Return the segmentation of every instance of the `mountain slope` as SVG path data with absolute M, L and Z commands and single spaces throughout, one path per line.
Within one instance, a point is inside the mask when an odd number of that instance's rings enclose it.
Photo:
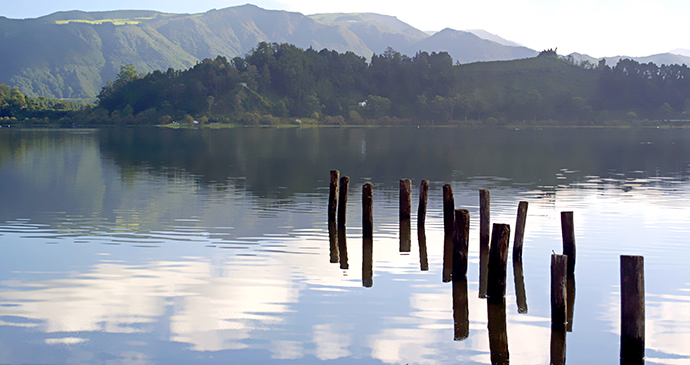
M 428 37 L 426 33 L 419 30 L 399 20 L 395 17 L 371 13 L 333 13 L 331 14 L 318 14 L 310 15 L 309 17 L 322 23 L 337 25 L 347 29 L 361 39 L 364 44 L 368 47 L 369 51 L 366 55 L 355 51 L 355 53 L 368 57 L 373 53 L 379 54 L 384 52 L 388 46 L 396 50 L 403 49 Z
M 518 43 L 511 41 L 505 39 L 495 34 L 493 34 L 481 29 L 473 29 L 465 31 L 474 34 L 483 39 L 489 40 L 506 46 L 521 47 L 523 46 Z
M 525 47 L 517 47 L 505 46 L 479 37 L 471 33 L 447 28 L 405 49 L 403 53 L 414 54 L 418 51 L 437 52 L 445 51 L 449 53 L 455 62 L 466 63 L 481 61 L 494 61 L 518 59 L 537 56 L 537 52 Z

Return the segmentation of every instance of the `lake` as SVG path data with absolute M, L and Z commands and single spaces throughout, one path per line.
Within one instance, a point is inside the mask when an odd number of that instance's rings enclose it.
M 560 212 L 573 211 L 577 252 L 572 327 L 565 337 L 566 363 L 610 364 L 620 362 L 620 255 L 644 255 L 645 265 L 646 311 L 646 364 L 684 364 L 690 362 L 690 129 L 536 129 L 528 130 L 425 128 L 172 130 L 168 129 L 20 130 L 1 128 L 0 139 L 0 364 L 186 364 L 190 363 L 363 364 L 489 364 L 502 356 L 514 364 L 549 364 L 550 355 L 550 266 L 552 252 L 562 253 Z M 479 298 L 479 189 L 491 191 L 491 222 L 515 225 L 518 202 L 529 201 L 522 263 L 524 292 L 516 291 L 513 267 L 509 259 L 503 322 L 507 338 L 507 354 L 499 355 L 489 334 L 487 300 Z M 470 211 L 469 266 L 465 285 L 443 282 L 443 184 L 452 184 L 456 207 Z M 333 168 L 350 177 L 345 242 L 331 249 L 327 216 L 330 172 Z M 412 225 L 410 252 L 400 252 L 398 186 L 401 178 L 412 179 Z M 362 254 L 362 185 L 374 183 L 374 235 L 372 256 Z M 424 246 L 419 243 L 415 219 L 421 179 L 430 179 Z M 454 308 L 453 286 L 466 302 L 467 314 Z M 456 320 L 466 333 L 455 340 Z M 519 311 L 517 293 L 527 298 Z

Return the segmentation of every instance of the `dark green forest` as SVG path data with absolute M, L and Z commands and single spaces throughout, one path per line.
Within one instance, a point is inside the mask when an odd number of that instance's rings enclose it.
M 538 57 L 511 61 L 483 62 L 459 65 L 445 52 L 435 53 L 419 52 L 410 58 L 390 48 L 382 54 L 372 56 L 370 62 L 352 53 L 298 48 L 294 45 L 262 42 L 244 57 L 206 59 L 186 70 L 167 70 L 141 74 L 131 65 L 123 65 L 115 80 L 102 88 L 95 106 L 81 110 L 50 99 L 26 98 L 17 90 L 4 86 L 0 91 L 0 117 L 34 121 L 45 118 L 62 125 L 144 125 L 167 124 L 194 125 L 215 124 L 253 125 L 303 124 L 352 125 L 370 124 L 387 125 L 456 125 L 553 124 L 558 125 L 657 124 L 664 119 L 690 119 L 690 70 L 687 66 L 644 64 L 626 59 L 611 67 L 604 65 L 581 65 L 558 57 L 554 51 L 544 51 Z

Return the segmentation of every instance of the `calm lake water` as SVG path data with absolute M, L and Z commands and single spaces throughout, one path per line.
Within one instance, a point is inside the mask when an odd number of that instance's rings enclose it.
M 572 330 L 566 336 L 567 364 L 611 364 L 619 362 L 620 304 L 619 255 L 645 256 L 647 364 L 690 364 L 690 130 L 628 129 L 559 129 L 537 130 L 465 129 L 294 129 L 178 130 L 154 129 L 24 131 L 0 128 L 0 364 L 151 364 L 232 363 L 491 364 L 487 301 L 479 298 L 479 189 L 491 190 L 491 222 L 514 225 L 518 201 L 529 201 L 523 261 L 527 313 L 518 313 L 513 267 L 509 260 L 505 312 L 509 359 L 512 364 L 548 364 L 550 356 L 550 254 L 561 252 L 560 211 L 574 211 L 577 248 L 576 285 Z M 456 207 L 471 211 L 469 281 L 455 293 L 467 292 L 468 316 L 453 312 L 453 283 L 443 283 L 442 185 L 453 186 Z M 347 262 L 337 263 L 344 253 L 330 250 L 327 217 L 329 170 L 351 177 L 347 208 Z M 364 182 L 374 183 L 373 287 L 364 287 L 361 224 L 361 195 Z M 398 183 L 400 178 L 413 179 L 412 252 L 399 252 Z M 415 221 L 420 180 L 431 180 L 425 233 L 428 270 L 424 270 Z M 466 338 L 456 341 L 454 318 L 469 330 Z

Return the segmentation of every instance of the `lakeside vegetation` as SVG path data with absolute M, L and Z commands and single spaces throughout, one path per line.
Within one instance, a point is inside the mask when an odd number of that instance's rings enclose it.
M 84 107 L 79 104 L 43 98 L 26 98 L 16 88 L 0 87 L 0 116 L 2 124 L 99 126 L 104 125 L 164 125 L 201 126 L 205 124 L 224 125 L 410 125 L 657 125 L 660 120 L 690 119 L 690 69 L 685 65 L 667 65 L 643 64 L 626 59 L 614 66 L 583 64 L 560 58 L 551 50 L 544 51 L 536 58 L 457 65 L 446 52 L 419 52 L 410 58 L 390 48 L 382 54 L 372 56 L 370 63 L 351 52 L 342 53 L 326 50 L 302 49 L 293 45 L 262 42 L 244 57 L 207 59 L 186 70 L 156 71 L 142 75 L 131 65 L 123 65 L 116 79 L 103 87 L 94 106 Z

